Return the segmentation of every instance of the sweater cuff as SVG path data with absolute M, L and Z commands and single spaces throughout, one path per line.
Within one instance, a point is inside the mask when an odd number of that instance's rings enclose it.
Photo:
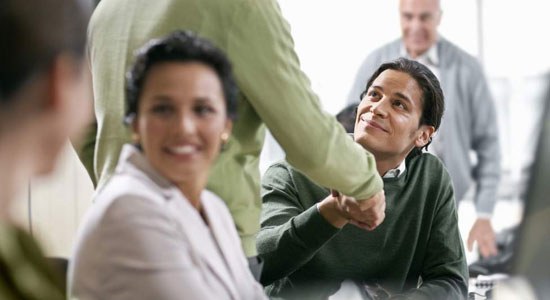
M 307 247 L 317 249 L 329 240 L 341 230 L 328 222 L 319 212 L 316 205 L 314 205 L 302 213 L 293 218 L 293 226 L 295 229 L 296 234 Z
M 476 193 L 474 197 L 474 201 L 476 209 L 477 215 L 488 215 L 492 216 L 497 200 L 497 192 L 496 188 L 482 187 L 477 187 Z

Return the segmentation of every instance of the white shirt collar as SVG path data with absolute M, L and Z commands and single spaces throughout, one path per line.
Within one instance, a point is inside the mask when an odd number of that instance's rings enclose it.
M 382 177 L 385 178 L 397 178 L 402 175 L 405 171 L 406 169 L 406 165 L 405 160 L 403 160 L 400 165 L 393 169 L 388 170 Z
M 437 67 L 439 63 L 438 50 L 437 43 L 436 41 L 427 51 L 421 55 L 414 59 L 415 60 L 426 65 L 430 65 L 436 67 Z M 403 43 L 401 43 L 400 52 L 400 56 L 410 59 L 412 59 L 408 53 L 407 52 L 405 47 Z

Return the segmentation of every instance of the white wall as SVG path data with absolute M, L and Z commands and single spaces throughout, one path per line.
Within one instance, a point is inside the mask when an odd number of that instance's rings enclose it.
M 300 59 L 302 68 L 311 80 L 313 89 L 319 96 L 324 107 L 328 112 L 334 114 L 344 107 L 350 89 L 359 65 L 372 50 L 400 36 L 398 1 L 345 0 L 341 1 L 319 0 L 279 0 L 280 6 L 283 14 L 290 24 L 296 51 Z M 440 31 L 445 37 L 458 44 L 473 55 L 477 55 L 477 43 L 476 0 L 442 1 L 444 11 Z
M 72 246 L 76 231 L 84 213 L 90 207 L 93 190 L 92 184 L 83 166 L 78 159 L 72 147 L 68 143 L 52 176 L 30 180 L 30 189 L 23 190 L 15 203 L 14 214 L 18 221 L 40 241 L 47 255 L 66 257 L 70 255 Z

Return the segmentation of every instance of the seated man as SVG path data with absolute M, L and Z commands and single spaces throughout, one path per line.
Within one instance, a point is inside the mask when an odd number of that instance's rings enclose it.
M 259 253 L 265 262 L 262 282 L 270 296 L 301 299 L 325 299 L 337 291 L 344 280 L 352 280 L 367 294 L 381 296 L 439 299 L 457 299 L 466 297 L 468 276 L 462 241 L 459 233 L 453 188 L 447 171 L 438 158 L 420 150 L 430 144 L 433 133 L 438 129 L 444 109 L 443 94 L 438 81 L 431 71 L 419 63 L 402 58 L 381 65 L 368 81 L 357 110 L 354 133 L 355 141 L 375 155 L 378 173 L 383 176 L 386 201 L 385 221 L 375 230 L 366 229 L 353 211 L 345 208 L 351 199 L 317 185 L 285 162 L 272 165 L 264 176 L 262 183 L 263 206 L 260 231 L 257 241 Z

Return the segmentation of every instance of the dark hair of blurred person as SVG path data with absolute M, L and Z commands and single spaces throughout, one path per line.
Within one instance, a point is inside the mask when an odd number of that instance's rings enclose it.
M 17 226 L 10 215 L 10 209 L 15 193 L 25 187 L 32 176 L 48 174 L 54 168 L 56 159 L 59 155 L 68 137 L 76 137 L 89 120 L 91 105 L 88 71 L 85 62 L 86 25 L 89 13 L 87 8 L 77 1 L 59 0 L 26 1 L 3 0 L 0 5 L 0 94 L 0 299 L 64 299 L 64 279 L 51 269 L 34 239 Z

